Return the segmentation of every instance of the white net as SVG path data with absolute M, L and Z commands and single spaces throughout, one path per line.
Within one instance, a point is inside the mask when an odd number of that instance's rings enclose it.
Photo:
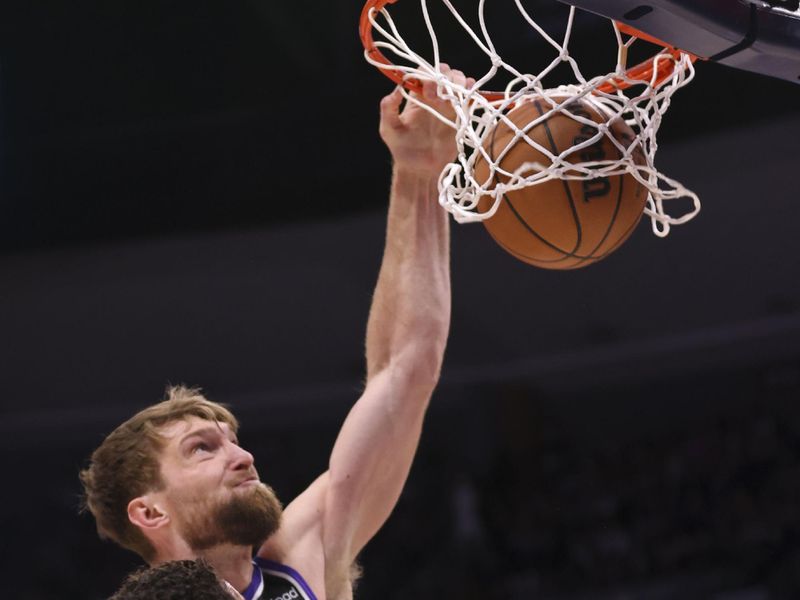
M 367 50 L 365 59 L 372 64 L 407 79 L 437 81 L 439 95 L 451 103 L 455 117 L 451 122 L 418 101 L 414 95 L 404 90 L 406 99 L 430 110 L 454 129 L 459 156 L 442 171 L 439 181 L 439 202 L 460 222 L 480 221 L 493 216 L 505 193 L 556 179 L 592 180 L 628 173 L 649 191 L 645 209 L 656 235 L 667 236 L 671 226 L 685 223 L 698 213 L 700 205 L 697 195 L 655 168 L 656 136 L 673 94 L 693 78 L 694 71 L 690 55 L 666 48 L 633 70 L 626 65 L 629 49 L 638 38 L 624 34 L 616 23 L 611 22 L 618 49 L 614 71 L 586 78 L 569 50 L 576 11 L 570 7 L 561 39 L 551 37 L 519 0 L 513 2 L 526 24 L 551 47 L 555 55 L 539 73 L 529 73 L 504 61 L 491 37 L 486 23 L 485 0 L 477 0 L 477 28 L 470 25 L 449 0 L 440 0 L 458 24 L 489 59 L 489 68 L 482 74 L 470 73 L 477 81 L 469 88 L 452 82 L 438 70 L 442 53 L 429 11 L 428 0 L 419 0 L 433 55 L 427 59 L 409 46 L 386 8 L 370 9 L 368 16 L 380 57 Z M 529 133 L 559 113 L 581 124 L 581 130 L 590 132 L 565 149 L 542 143 Z M 539 159 L 516 166 L 513 170 L 504 169 L 503 156 L 516 144 L 529 144 Z M 514 108 L 535 100 L 546 108 L 530 123 L 516 123 L 508 117 Z M 505 148 L 487 151 L 487 138 L 500 122 L 514 132 Z M 593 153 L 580 151 L 598 144 L 606 136 L 618 151 L 618 157 L 585 160 Z M 543 80 L 566 64 L 574 82 L 548 88 Z M 681 198 L 682 215 L 674 216 L 666 211 L 667 202 Z M 603 117 L 595 120 L 574 107 L 588 105 Z M 484 92 L 503 76 L 508 81 L 499 92 Z M 620 120 L 629 126 L 632 136 L 618 136 Z M 475 166 L 483 163 L 480 177 Z M 456 66 L 457 60 L 447 61 Z

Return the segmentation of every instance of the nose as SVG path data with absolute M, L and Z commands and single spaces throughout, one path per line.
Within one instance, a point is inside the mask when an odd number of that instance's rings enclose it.
M 230 465 L 232 470 L 247 470 L 253 467 L 254 462 L 254 458 L 252 454 L 246 450 L 235 444 L 231 443 L 230 446 Z

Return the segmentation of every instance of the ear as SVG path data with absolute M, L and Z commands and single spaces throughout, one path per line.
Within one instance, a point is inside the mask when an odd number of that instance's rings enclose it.
M 128 517 L 131 522 L 141 528 L 147 530 L 157 529 L 167 525 L 170 521 L 169 515 L 162 509 L 159 503 L 153 501 L 151 497 L 146 495 L 135 498 L 129 502 L 127 509 Z

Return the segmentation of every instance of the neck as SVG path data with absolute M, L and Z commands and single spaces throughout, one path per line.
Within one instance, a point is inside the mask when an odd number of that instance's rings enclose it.
M 251 548 L 229 544 L 222 544 L 199 553 L 197 558 L 202 558 L 211 565 L 219 577 L 227 581 L 236 589 L 241 592 L 247 588 L 251 581 L 253 570 Z

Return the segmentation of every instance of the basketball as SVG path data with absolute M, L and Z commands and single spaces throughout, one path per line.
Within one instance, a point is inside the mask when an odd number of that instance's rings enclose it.
M 550 269 L 572 269 L 585 266 L 602 259 L 619 247 L 631 234 L 642 216 L 648 192 L 631 174 L 616 175 L 585 180 L 567 180 L 555 179 L 504 194 L 495 214 L 483 222 L 492 237 L 505 250 L 520 260 L 535 266 Z M 525 163 L 534 162 L 549 165 L 551 159 L 522 139 L 514 140 L 514 129 L 501 120 L 488 135 L 482 146 L 494 161 L 511 142 L 512 146 L 496 164 L 511 174 Z M 555 155 L 595 135 L 597 129 L 560 112 L 527 131 L 528 136 Z M 622 153 L 606 135 L 597 142 L 566 157 L 571 163 L 619 159 Z M 514 108 L 507 116 L 520 130 L 549 110 L 551 105 L 541 98 Z M 489 164 L 480 155 L 474 166 L 475 179 L 490 190 L 500 182 L 507 182 L 509 178 L 501 173 L 493 174 L 493 181 L 489 181 Z M 569 112 L 598 123 L 608 121 L 605 116 L 587 102 L 575 101 L 568 105 Z M 636 135 L 620 118 L 608 123 L 609 133 L 626 148 Z M 491 208 L 494 198 L 485 195 L 478 204 L 478 211 L 484 213 Z M 640 153 L 634 155 L 637 164 L 644 164 L 644 156 Z

